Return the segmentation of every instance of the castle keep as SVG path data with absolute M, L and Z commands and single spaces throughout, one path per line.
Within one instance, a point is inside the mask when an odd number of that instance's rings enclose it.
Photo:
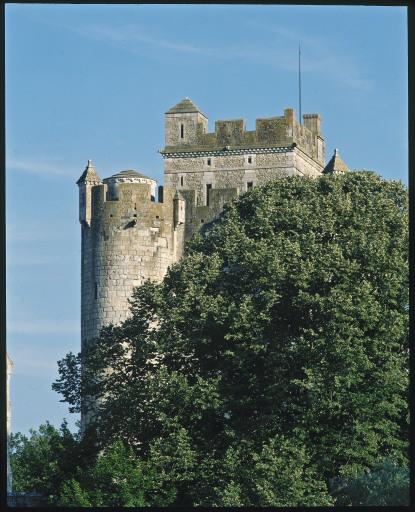
M 79 187 L 79 219 L 82 227 L 81 302 L 81 330 L 82 346 L 97 335 L 103 326 L 111 323 L 117 324 L 126 319 L 129 313 L 128 301 L 134 288 L 148 279 L 161 281 L 169 266 L 181 258 L 185 241 L 220 214 L 226 202 L 253 187 L 282 177 L 296 175 L 316 177 L 324 173 L 344 172 L 347 168 L 336 151 L 329 163 L 325 167 L 325 145 L 321 130 L 321 120 L 319 114 L 304 114 L 302 125 L 296 121 L 293 109 L 285 109 L 283 116 L 256 120 L 256 130 L 246 131 L 243 119 L 215 121 L 215 132 L 208 133 L 208 118 L 187 97 L 165 113 L 165 146 L 160 152 L 164 159 L 165 186 L 157 189 L 155 180 L 133 170 L 122 171 L 102 181 L 90 161 L 77 183 Z

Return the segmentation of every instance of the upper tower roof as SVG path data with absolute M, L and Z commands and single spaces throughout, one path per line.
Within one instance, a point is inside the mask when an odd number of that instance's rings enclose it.
M 131 183 L 149 183 L 153 184 L 157 181 L 141 173 L 134 170 L 125 170 L 117 173 L 103 180 L 106 183 L 112 182 L 113 183 L 120 183 L 124 182 Z
M 88 164 L 83 173 L 76 183 L 77 184 L 79 185 L 83 183 L 93 183 L 97 184 L 101 183 L 101 179 L 97 173 L 93 165 L 92 164 L 92 160 L 88 160 Z
M 327 164 L 323 171 L 323 174 L 342 174 L 348 172 L 349 170 L 347 166 L 340 157 L 338 150 L 339 149 L 335 149 L 333 156 Z
M 111 178 L 138 178 L 153 179 L 141 173 L 134 170 L 125 170 L 117 173 L 111 176 Z
M 173 107 L 166 112 L 166 114 L 183 113 L 199 113 L 206 117 L 206 115 L 193 103 L 191 99 L 186 97 L 181 101 Z

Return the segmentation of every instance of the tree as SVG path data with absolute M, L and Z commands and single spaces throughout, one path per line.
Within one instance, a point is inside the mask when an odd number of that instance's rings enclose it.
M 339 477 L 333 480 L 331 492 L 336 499 L 337 504 L 343 506 L 351 506 L 355 505 L 366 506 L 409 506 L 409 467 L 399 467 L 393 460 L 385 459 L 375 465 L 372 470 L 368 469 L 365 472 L 353 477 L 351 476 L 344 478 Z
M 189 243 L 186 257 L 171 268 L 161 284 L 147 283 L 135 291 L 131 304 L 132 317 L 118 327 L 109 326 L 83 356 L 83 373 L 80 355 L 69 354 L 60 364 L 60 378 L 53 386 L 74 409 L 80 409 L 82 395 L 102 398 L 95 424 L 90 428 L 102 448 L 122 439 L 142 460 L 149 460 L 156 446 L 168 445 L 173 449 L 163 460 L 165 469 L 175 465 L 181 472 L 166 473 L 177 486 L 176 504 L 213 503 L 220 501 L 279 503 L 277 494 L 271 499 L 249 497 L 248 488 L 260 488 L 261 474 L 257 473 L 258 482 L 221 478 L 224 453 L 239 453 L 236 447 L 246 445 L 245 468 L 252 468 L 254 458 L 267 451 L 275 439 L 284 439 L 288 446 L 298 446 L 303 464 L 296 475 L 309 468 L 315 479 L 314 504 L 327 504 L 327 481 L 337 475 L 361 471 L 387 456 L 404 465 L 407 460 L 408 422 L 408 329 L 407 192 L 401 183 L 383 180 L 374 173 L 360 172 L 314 179 L 291 177 L 253 190 L 228 204 L 219 220 Z M 186 444 L 187 463 L 177 455 L 169 440 L 181 435 Z M 306 504 L 308 498 L 291 482 L 291 503 Z M 288 449 L 275 456 L 282 467 L 290 461 Z M 281 485 L 271 479 L 263 488 Z
M 65 506 L 99 507 L 104 506 L 136 507 L 151 506 L 156 498 L 158 506 L 167 506 L 175 496 L 174 492 L 164 496 L 157 493 L 156 475 L 143 464 L 134 454 L 131 448 L 118 441 L 99 456 L 94 466 L 79 472 L 77 478 L 73 478 L 63 484 L 59 494 L 58 505 Z
M 30 429 L 30 438 L 20 433 L 11 434 L 9 443 L 11 464 L 13 473 L 13 491 L 18 492 L 38 492 L 53 501 L 61 484 L 71 476 L 80 462 L 80 445 L 78 435 L 71 432 L 64 420 L 59 430 L 48 422 L 40 426 L 38 431 Z

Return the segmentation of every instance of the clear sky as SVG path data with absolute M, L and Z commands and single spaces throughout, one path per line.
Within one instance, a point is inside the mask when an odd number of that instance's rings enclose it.
M 11 391 L 13 431 L 26 432 L 48 419 L 58 427 L 65 416 L 73 426 L 75 418 L 50 388 L 57 375 L 56 361 L 70 351 L 80 351 L 80 227 L 78 221 L 78 192 L 75 183 L 91 158 L 102 179 L 124 169 L 135 169 L 163 183 L 163 161 L 157 150 L 164 146 L 163 113 L 186 96 L 191 98 L 209 118 L 210 132 L 216 119 L 246 118 L 247 129 L 254 129 L 256 118 L 282 115 L 284 107 L 298 108 L 298 45 L 301 40 L 303 113 L 321 113 L 328 159 L 336 147 L 349 168 L 375 170 L 386 178 L 407 181 L 407 52 L 406 9 L 402 7 L 167 5 L 128 5 L 10 4 L 6 6 L 6 114 L 7 348 L 14 363 Z

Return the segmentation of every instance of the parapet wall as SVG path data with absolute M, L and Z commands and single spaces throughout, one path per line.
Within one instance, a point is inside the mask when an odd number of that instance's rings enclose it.
M 202 124 L 197 118 L 192 119 L 191 134 L 182 140 L 178 137 L 166 136 L 166 146 L 162 152 L 164 156 L 177 152 L 188 152 L 215 151 L 228 146 L 233 149 L 240 148 L 248 149 L 267 147 L 288 147 L 294 143 L 305 151 L 314 159 L 323 165 L 325 161 L 324 148 L 324 140 L 320 130 L 321 120 L 319 114 L 304 114 L 304 124 L 300 125 L 295 118 L 294 109 L 284 109 L 284 116 L 260 119 L 256 119 L 256 129 L 252 131 L 246 131 L 244 119 L 228 120 L 219 120 L 215 122 L 215 133 L 206 133 L 206 124 Z M 176 118 L 171 114 L 166 114 L 166 133 L 176 134 L 180 132 L 179 127 L 175 126 Z

